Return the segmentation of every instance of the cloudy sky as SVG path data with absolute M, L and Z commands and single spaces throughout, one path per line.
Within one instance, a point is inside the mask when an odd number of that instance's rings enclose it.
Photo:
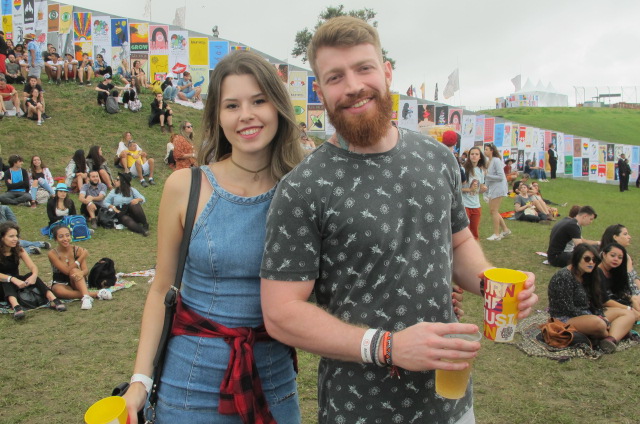
M 436 82 L 439 86 L 440 102 L 449 73 L 459 67 L 460 91 L 444 102 L 473 109 L 492 108 L 496 98 L 512 93 L 514 88 L 510 80 L 518 74 L 522 74 L 522 86 L 529 77 L 535 86 L 540 80 L 546 87 L 550 82 L 558 92 L 568 95 L 570 106 L 576 103 L 575 87 L 586 87 L 586 96 L 580 91 L 579 100 L 596 95 L 596 86 L 600 94 L 623 92 L 626 101 L 637 102 L 640 86 L 640 0 L 618 0 L 614 2 L 590 0 L 463 0 L 456 2 L 425 0 L 345 0 L 312 2 L 304 0 L 233 1 L 225 0 L 151 0 L 151 17 L 153 21 L 172 24 L 176 6 L 187 5 L 186 24 L 188 29 L 210 34 L 213 26 L 218 25 L 221 38 L 243 43 L 290 63 L 306 66 L 290 56 L 296 32 L 305 27 L 313 28 L 322 9 L 330 5 L 344 4 L 347 9 L 372 8 L 377 14 L 378 27 L 383 46 L 396 61 L 392 89 L 403 94 L 412 83 L 417 89 L 424 81 L 426 88 L 426 98 L 432 101 Z M 105 2 L 90 0 L 73 0 L 65 3 L 139 19 L 144 17 L 145 0 L 112 0 Z

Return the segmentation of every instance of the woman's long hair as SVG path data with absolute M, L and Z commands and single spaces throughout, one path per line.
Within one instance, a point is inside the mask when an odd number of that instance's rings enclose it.
M 217 64 L 211 76 L 205 112 L 203 118 L 203 125 L 205 136 L 199 151 L 198 163 L 205 164 L 218 161 L 226 155 L 231 153 L 232 147 L 221 128 L 219 115 L 223 80 L 230 75 L 250 75 L 254 77 L 259 87 L 278 112 L 278 129 L 270 145 L 271 153 L 271 172 L 276 181 L 280 179 L 302 160 L 304 156 L 299 141 L 299 131 L 288 92 L 278 75 L 274 66 L 258 55 L 249 51 L 236 51 L 226 56 Z
M 87 166 L 86 168 L 86 163 L 84 151 L 83 149 L 79 149 L 77 150 L 76 150 L 72 158 L 76 166 L 76 172 L 82 172 L 82 173 L 86 172 Z
M 67 193 L 66 197 L 63 200 L 63 205 L 66 209 L 70 209 L 73 205 L 73 202 L 69 195 L 69 192 L 65 192 Z M 53 197 L 55 206 L 57 208 L 60 197 L 58 196 L 59 190 L 56 190 L 54 195 Z
M 496 158 L 500 159 L 501 156 L 500 153 L 495 145 L 496 144 L 490 143 L 484 145 L 484 148 L 488 148 L 487 147 L 491 150 L 492 154 L 492 158 Z
M 619 224 L 613 224 L 606 228 L 602 236 L 600 243 L 600 247 L 601 249 L 608 245 L 612 243 L 617 243 L 613 236 L 618 236 L 621 234 L 622 230 L 626 228 L 626 226 Z
M 90 148 L 87 158 L 92 160 L 92 169 L 89 170 L 92 171 L 99 171 L 102 165 L 105 161 L 105 158 L 101 155 L 100 154 L 100 146 L 95 145 Z
M 40 168 L 44 171 L 44 170 L 46 167 L 40 156 L 36 155 L 33 155 L 30 162 L 31 175 L 34 176 L 37 171 L 34 164 L 34 159 L 36 158 L 40 158 L 41 162 Z
M 470 155 L 471 151 L 475 149 L 480 153 L 480 157 L 476 166 L 482 171 L 486 168 L 485 157 L 482 151 L 479 147 L 475 146 L 470 148 L 467 154 L 467 160 L 465 161 L 463 166 L 466 174 L 470 183 L 471 177 L 474 173 L 474 167 L 475 167 L 472 163 L 470 159 Z
M 22 248 L 19 243 L 14 247 L 10 247 L 10 255 L 6 256 L 4 254 L 4 250 L 7 246 L 2 243 L 2 252 L 0 252 L 0 263 L 5 264 L 11 264 L 19 262 L 19 256 L 22 250 Z M 19 226 L 15 223 L 11 221 L 4 221 L 0 226 L 0 239 L 3 239 L 10 229 L 14 229 L 17 231 L 18 239 L 20 235 L 20 230 Z
M 596 248 L 588 243 L 581 243 L 574 248 L 571 259 L 571 272 L 577 279 L 579 275 L 579 265 L 585 252 L 590 252 L 593 256 L 596 263 L 591 273 L 583 273 L 581 276 L 583 286 L 587 294 L 593 310 L 597 310 L 602 308 L 601 289 L 599 275 L 597 269 L 597 264 L 600 260 L 600 257 Z
M 121 173 L 118 174 L 120 184 L 118 188 L 117 186 L 114 193 L 121 194 L 125 197 L 130 197 L 132 192 L 131 187 L 131 181 L 129 176 L 125 174 Z
M 614 296 L 621 299 L 626 299 L 630 300 L 631 293 L 629 285 L 629 276 L 627 270 L 627 257 L 628 257 L 626 249 L 618 243 L 614 242 L 606 245 L 600 250 L 601 258 L 608 253 L 615 248 L 621 250 L 623 258 L 621 263 L 618 267 L 609 269 L 609 272 L 611 284 L 610 289 Z
M 186 126 L 189 121 L 183 121 L 180 125 L 180 133 L 183 137 L 192 142 L 193 140 L 193 130 L 191 133 L 187 133 L 186 130 Z

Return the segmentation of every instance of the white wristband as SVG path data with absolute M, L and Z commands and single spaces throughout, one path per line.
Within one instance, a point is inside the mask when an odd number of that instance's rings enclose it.
M 150 392 L 152 388 L 153 380 L 149 377 L 143 374 L 134 374 L 130 380 L 130 384 L 135 383 L 133 382 L 138 382 L 142 383 L 145 387 L 147 393 L 149 393 Z
M 374 336 L 377 330 L 375 329 L 368 329 L 365 333 L 362 339 L 361 344 L 361 358 L 364 363 L 373 363 L 373 359 L 371 355 L 370 347 Z

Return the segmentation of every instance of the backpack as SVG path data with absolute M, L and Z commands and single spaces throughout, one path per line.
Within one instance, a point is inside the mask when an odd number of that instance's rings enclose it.
M 138 97 L 137 96 L 134 100 L 130 100 L 128 103 L 128 107 L 131 112 L 137 112 L 141 110 L 142 108 L 142 104 Z
M 110 114 L 114 114 L 120 112 L 118 102 L 116 98 L 112 96 L 108 96 L 106 100 L 105 107 L 106 112 Z
M 44 293 L 41 293 L 37 286 L 32 285 L 18 290 L 17 297 L 18 303 L 22 306 L 27 309 L 35 309 L 47 303 L 48 301 Z
M 116 223 L 117 223 L 116 212 L 110 209 L 106 208 L 99 208 L 97 216 L 97 224 L 106 229 L 114 228 Z
M 88 286 L 91 288 L 100 289 L 114 286 L 117 280 L 114 261 L 111 259 L 106 257 L 99 260 L 91 269 L 88 276 Z
M 49 235 L 52 239 L 54 228 L 61 225 L 69 228 L 72 238 L 72 242 L 87 240 L 91 239 L 91 236 L 89 228 L 87 225 L 86 218 L 82 215 L 72 215 L 64 217 L 60 220 L 52 224 L 49 228 Z

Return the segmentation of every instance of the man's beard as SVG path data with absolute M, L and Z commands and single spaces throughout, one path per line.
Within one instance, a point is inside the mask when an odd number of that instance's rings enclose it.
M 93 181 L 90 181 L 90 184 L 95 187 L 96 186 L 99 184 L 99 181 L 94 183 Z
M 383 95 L 377 91 L 365 92 L 360 95 L 357 99 L 349 100 L 348 107 L 365 98 L 371 97 L 372 101 L 375 101 L 376 107 L 373 111 L 368 111 L 363 114 L 357 115 L 344 112 L 345 107 L 338 103 L 333 110 L 326 108 L 332 125 L 336 128 L 337 133 L 340 135 L 351 145 L 362 148 L 369 147 L 378 143 L 388 130 L 392 113 L 392 101 L 390 92 L 388 87 Z

